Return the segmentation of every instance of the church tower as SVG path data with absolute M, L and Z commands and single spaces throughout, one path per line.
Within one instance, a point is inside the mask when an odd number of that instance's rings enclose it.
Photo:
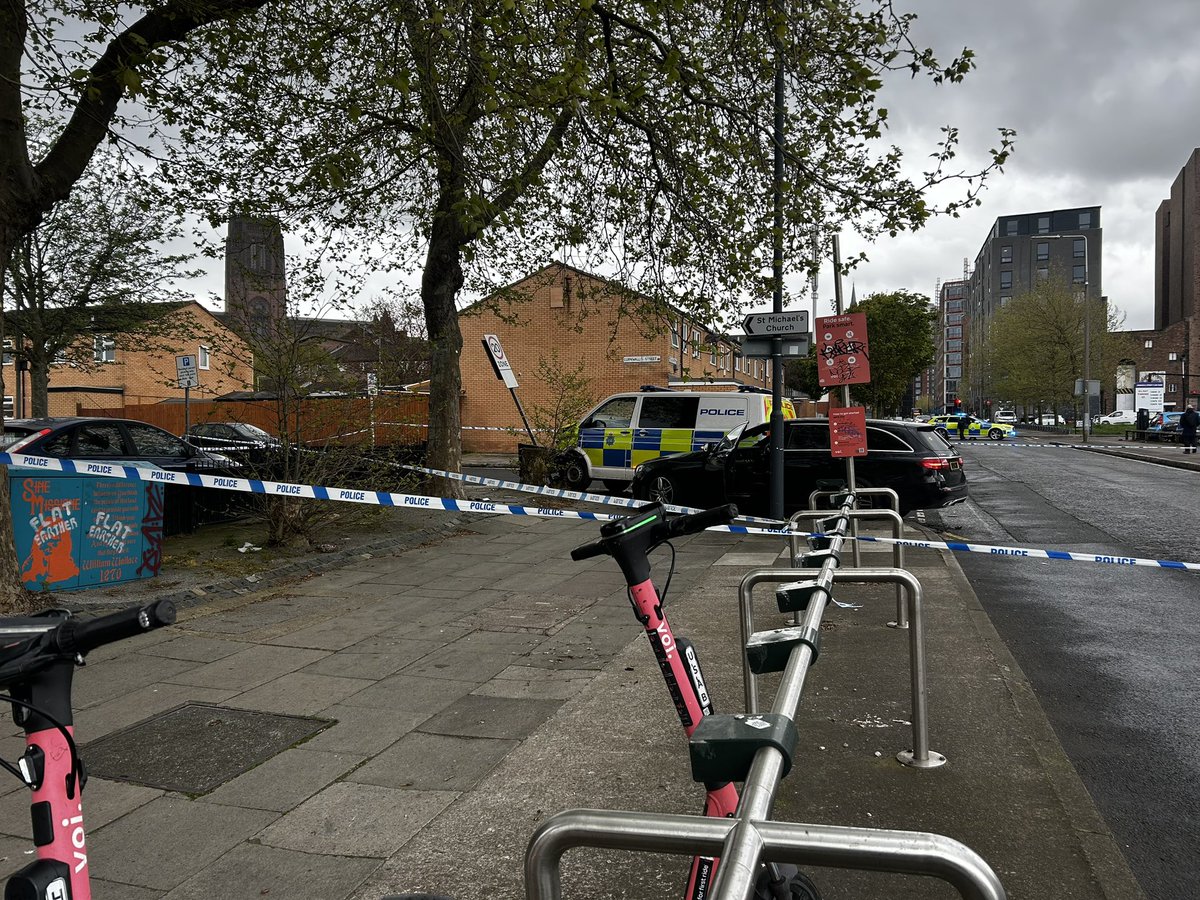
M 226 246 L 225 298 L 227 320 L 236 329 L 260 334 L 285 319 L 287 310 L 284 245 L 280 222 L 276 219 L 236 216 L 229 221 Z

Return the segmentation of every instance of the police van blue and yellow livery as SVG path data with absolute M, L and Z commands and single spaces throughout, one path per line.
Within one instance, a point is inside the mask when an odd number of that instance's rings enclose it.
M 660 389 L 617 394 L 605 399 L 582 420 L 571 466 L 567 467 L 567 482 L 572 489 L 583 490 L 594 479 L 601 479 L 610 490 L 622 490 L 627 487 L 637 466 L 652 459 L 701 449 L 705 444 L 718 441 L 731 429 L 745 421 L 752 427 L 769 421 L 772 407 L 771 395 L 759 392 L 723 392 L 679 391 Z M 795 414 L 791 400 L 784 398 L 783 417 L 794 418 Z

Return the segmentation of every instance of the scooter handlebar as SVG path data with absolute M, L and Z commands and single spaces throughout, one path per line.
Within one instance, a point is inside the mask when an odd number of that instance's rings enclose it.
M 699 532 L 713 526 L 724 525 L 728 524 L 737 518 L 738 510 L 736 504 L 727 504 L 694 514 L 678 516 L 670 521 L 668 526 L 671 536 L 680 536 Z

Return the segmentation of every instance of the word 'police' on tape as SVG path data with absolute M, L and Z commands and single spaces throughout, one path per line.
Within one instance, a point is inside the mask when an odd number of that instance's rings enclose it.
M 609 521 L 622 517 L 615 514 L 505 504 L 486 500 L 461 500 L 423 495 L 310 485 L 189 472 L 174 472 L 154 467 L 149 468 L 94 461 L 61 459 L 15 453 L 0 453 L 0 464 L 28 470 L 35 471 L 60 471 L 66 473 L 245 492 L 264 495 L 420 509 L 597 521 Z M 1200 564 L 1110 555 L 1074 553 L 1056 550 L 865 536 L 853 538 L 864 542 L 957 552 L 980 553 L 1007 558 L 1037 558 L 1196 571 L 1200 571 Z M 713 527 L 707 530 L 733 533 L 828 538 L 836 535 L 795 530 L 785 527 L 763 527 L 727 525 Z

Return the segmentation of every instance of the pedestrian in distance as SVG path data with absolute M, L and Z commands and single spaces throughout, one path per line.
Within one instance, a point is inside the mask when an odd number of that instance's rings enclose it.
M 1181 441 L 1184 445 L 1183 452 L 1193 454 L 1197 453 L 1197 428 L 1200 424 L 1200 415 L 1196 411 L 1193 405 L 1188 405 L 1185 411 L 1180 418 L 1179 427 Z
M 1146 441 L 1147 437 L 1146 433 L 1150 422 L 1150 415 L 1148 409 L 1142 408 L 1138 410 L 1136 417 L 1136 436 L 1138 440 Z

